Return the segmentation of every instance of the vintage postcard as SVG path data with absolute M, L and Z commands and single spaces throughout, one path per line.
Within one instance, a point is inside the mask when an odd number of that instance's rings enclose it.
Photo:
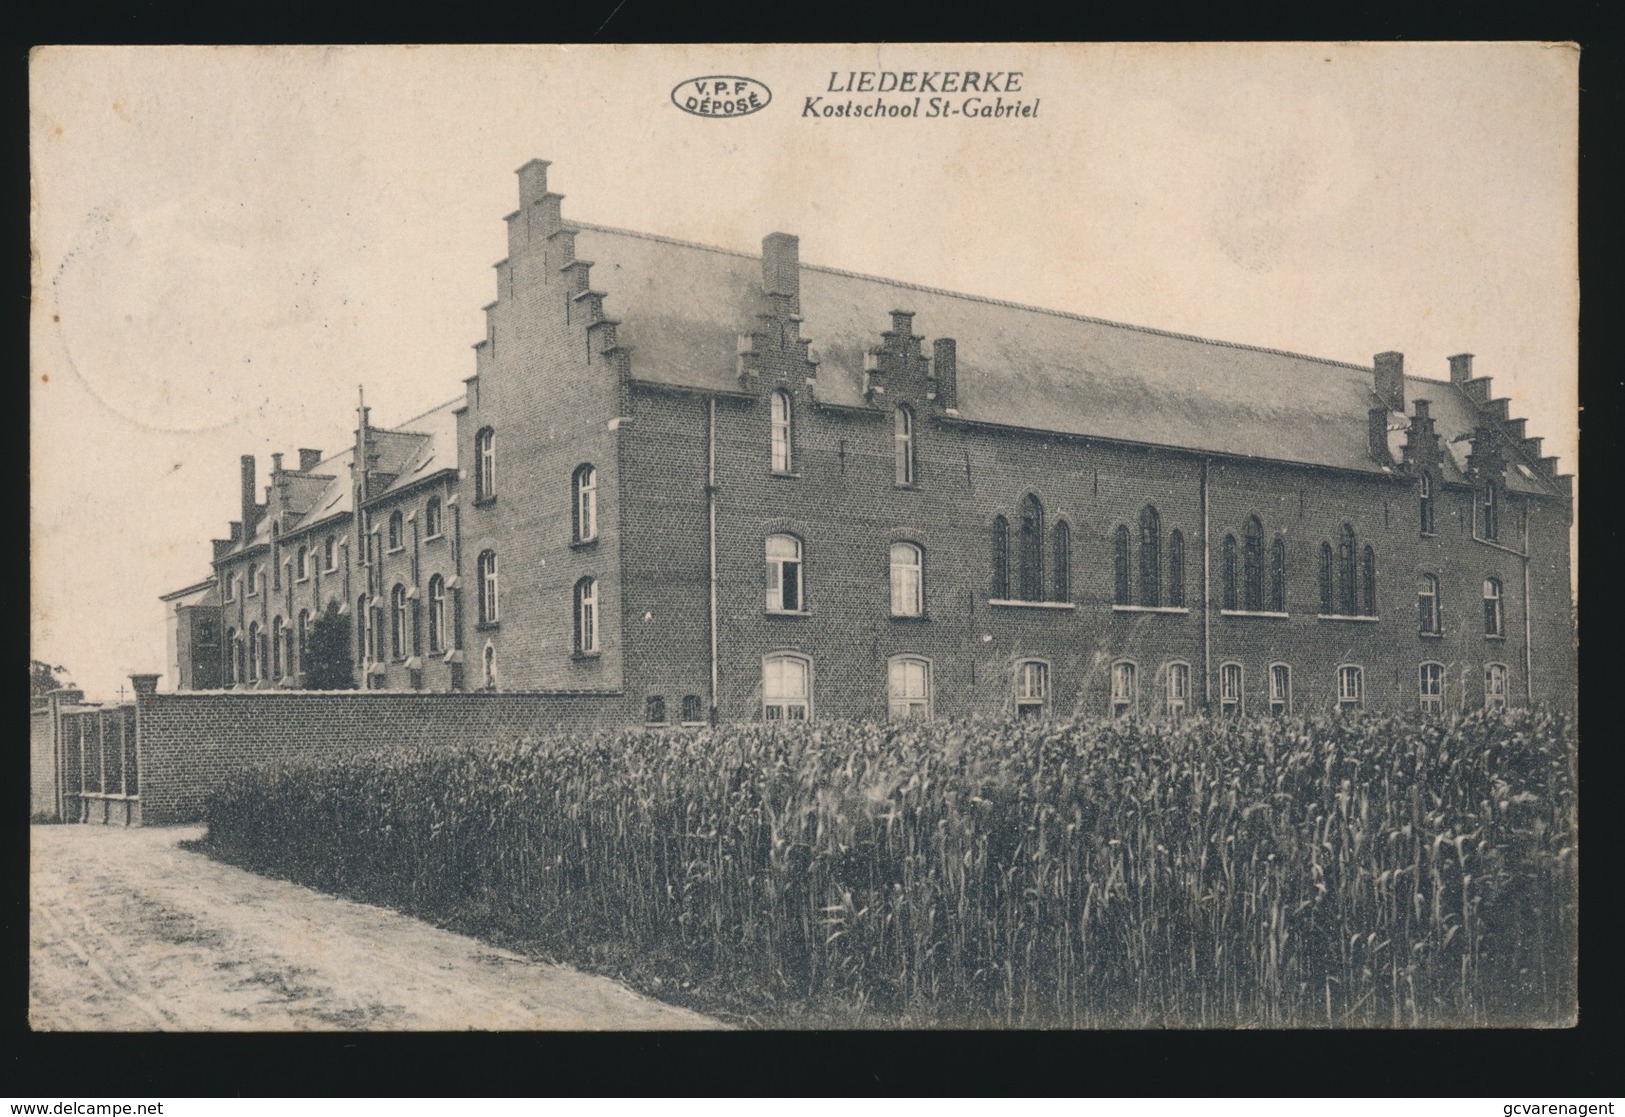
M 1576 1022 L 1577 47 L 1569 43 L 1334 43 L 38 48 L 31 57 L 31 1022 L 39 1031 L 1561 1027 Z

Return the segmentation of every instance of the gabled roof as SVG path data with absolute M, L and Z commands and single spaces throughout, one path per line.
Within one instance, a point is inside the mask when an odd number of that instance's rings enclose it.
M 374 498 L 397 492 L 444 470 L 457 468 L 457 411 L 465 402 L 465 397 L 460 396 L 402 424 L 395 431 L 409 433 L 413 436 L 410 454 L 402 458 L 396 470 L 380 469 L 384 472 L 394 472 L 398 475 L 382 493 L 374 494 Z
M 879 342 L 894 310 L 913 312 L 916 335 L 956 340 L 958 412 L 966 421 L 1215 453 L 1318 465 L 1369 473 L 1392 472 L 1370 459 L 1367 412 L 1376 404 L 1372 367 L 1237 343 L 1216 341 L 805 264 L 800 266 L 801 329 L 818 356 L 814 398 L 844 407 L 885 407 L 864 398 L 864 353 Z M 604 314 L 618 322 L 616 342 L 631 348 L 631 375 L 638 381 L 712 391 L 737 391 L 737 336 L 759 325 L 760 256 L 576 221 L 576 258 L 592 262 L 591 287 L 605 293 Z M 1406 377 L 1406 399 L 1429 398 L 1442 442 L 1472 430 L 1474 407 L 1451 383 Z M 1535 493 L 1549 490 L 1520 476 L 1508 483 Z

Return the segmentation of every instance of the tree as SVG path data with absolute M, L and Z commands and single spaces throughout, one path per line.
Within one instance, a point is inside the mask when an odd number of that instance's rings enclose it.
M 55 666 L 43 661 L 31 660 L 30 669 L 30 689 L 32 698 L 40 698 L 49 693 L 72 685 L 70 680 L 66 679 L 67 669 L 63 666 Z
M 356 685 L 351 666 L 352 660 L 349 625 L 340 613 L 336 602 L 330 602 L 325 611 L 312 622 L 306 653 L 306 688 L 317 690 L 355 689 Z

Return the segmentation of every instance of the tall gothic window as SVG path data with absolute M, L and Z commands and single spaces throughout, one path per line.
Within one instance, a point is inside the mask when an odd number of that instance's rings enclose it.
M 575 542 L 582 543 L 595 540 L 597 530 L 597 497 L 598 481 L 595 467 L 589 464 L 583 464 L 574 472 L 572 480 L 573 504 L 573 533 Z
M 1272 546 L 1269 608 L 1275 612 L 1286 612 L 1286 586 L 1287 572 L 1286 543 L 1283 536 L 1277 535 Z
M 1131 588 L 1129 531 L 1125 525 L 1119 525 L 1114 536 L 1114 602 L 1118 605 L 1128 605 L 1132 603 Z
M 1140 530 L 1139 549 L 1140 605 L 1156 607 L 1161 604 L 1160 574 L 1161 570 L 1161 554 L 1160 516 L 1154 506 L 1148 505 L 1141 511 L 1139 524 Z
M 1043 506 L 1035 495 L 1029 494 L 1022 500 L 1021 509 L 1019 546 L 1019 570 L 1021 599 L 1029 601 L 1044 600 L 1043 542 L 1044 538 Z
M 1070 527 L 1064 520 L 1056 524 L 1052 532 L 1053 546 L 1052 578 L 1053 586 L 1052 598 L 1058 602 L 1070 602 Z
M 1338 557 L 1339 572 L 1338 583 L 1338 610 L 1341 615 L 1348 616 L 1358 615 L 1357 553 L 1355 532 L 1350 525 L 1345 524 L 1341 530 Z
M 771 468 L 774 473 L 790 473 L 793 468 L 793 403 L 789 393 L 781 389 L 774 392 L 771 397 Z
M 1010 599 L 1009 558 L 1009 525 L 1005 516 L 999 515 L 994 518 L 991 536 L 991 579 L 990 594 L 993 599 Z
M 1232 535 L 1226 535 L 1221 548 L 1221 589 L 1222 599 L 1221 609 L 1234 610 L 1238 608 L 1238 597 L 1237 572 L 1238 559 L 1236 538 Z
M 492 498 L 495 494 L 496 471 L 494 430 L 488 427 L 480 430 L 475 436 L 475 496 L 478 501 Z
M 912 485 L 916 483 L 916 462 L 914 433 L 915 425 L 913 411 L 905 405 L 899 405 L 894 414 L 894 438 L 896 483 L 900 485 Z
M 1250 516 L 1244 529 L 1244 607 L 1251 611 L 1262 611 L 1263 604 L 1263 527 L 1257 516 Z
M 1167 601 L 1170 606 L 1183 608 L 1186 604 L 1185 587 L 1185 542 L 1181 531 L 1175 529 L 1170 532 L 1168 544 L 1168 570 Z
M 1333 553 L 1330 543 L 1323 542 L 1320 549 L 1319 568 L 1320 611 L 1322 615 L 1332 615 L 1335 611 L 1334 576 L 1334 566 Z
M 1361 563 L 1361 602 L 1362 614 L 1366 616 L 1377 616 L 1376 577 L 1376 562 L 1373 548 L 1368 544 L 1363 549 Z
M 1424 472 L 1420 475 L 1419 484 L 1419 508 L 1420 532 L 1424 535 L 1431 535 L 1435 533 L 1435 511 L 1432 482 L 1430 475 Z

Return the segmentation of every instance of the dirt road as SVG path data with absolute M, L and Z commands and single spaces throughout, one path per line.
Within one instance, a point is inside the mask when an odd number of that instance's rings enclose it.
M 37 1030 L 105 1031 L 432 1030 L 622 1030 L 715 1028 L 721 1025 L 700 1015 L 639 996 L 611 980 L 541 963 L 381 908 L 335 898 L 286 882 L 266 879 L 179 848 L 180 842 L 201 836 L 201 827 L 118 829 L 64 824 L 31 828 L 30 1023 Z

